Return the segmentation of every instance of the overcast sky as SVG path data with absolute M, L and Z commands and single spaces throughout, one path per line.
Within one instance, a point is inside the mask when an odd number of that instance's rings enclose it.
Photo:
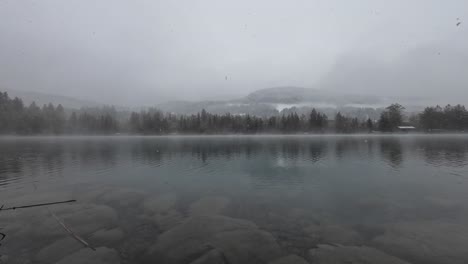
M 245 94 L 258 89 L 277 86 L 295 86 L 387 95 L 419 95 L 434 96 L 442 92 L 447 96 L 468 99 L 468 0 L 417 0 L 305 1 L 241 0 L 163 0 L 0 0 L 0 88 L 28 90 L 75 96 L 103 102 L 129 105 L 146 104 L 172 99 L 226 98 Z

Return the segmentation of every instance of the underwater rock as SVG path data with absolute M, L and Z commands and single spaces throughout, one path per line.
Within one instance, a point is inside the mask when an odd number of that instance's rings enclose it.
M 175 210 L 171 210 L 169 211 L 155 214 L 154 217 L 154 221 L 155 223 L 161 230 L 166 231 L 181 223 L 183 221 L 183 217 L 182 214 Z
M 90 236 L 89 241 L 92 245 L 103 245 L 107 246 L 116 243 L 120 241 L 124 238 L 124 232 L 119 228 L 115 228 L 113 229 L 102 229 L 95 232 Z
M 375 246 L 395 255 L 408 259 L 424 263 L 438 263 L 457 264 L 468 263 L 468 252 L 467 248 L 468 242 L 468 228 L 464 225 L 441 221 L 425 221 L 421 222 L 405 222 L 397 223 L 387 226 L 383 235 L 376 237 L 373 241 Z
M 309 236 L 314 238 L 322 243 L 328 243 L 344 245 L 360 245 L 363 243 L 363 239 L 359 233 L 349 228 L 343 226 L 337 225 L 321 225 L 313 224 L 304 229 L 304 230 Z
M 147 195 L 143 192 L 131 189 L 112 187 L 105 187 L 91 192 L 87 194 L 87 198 L 94 202 L 119 206 L 124 207 L 138 206 L 141 202 Z
M 88 248 L 85 248 L 58 261 L 56 264 L 120 264 L 120 258 L 116 250 L 104 247 L 100 247 L 94 251 Z
M 170 264 L 174 263 L 189 263 L 195 261 L 213 250 L 219 251 L 230 264 L 257 263 L 265 263 L 283 256 L 282 251 L 272 235 L 264 231 L 259 230 L 255 224 L 248 221 L 217 215 L 207 216 L 209 215 L 191 217 L 181 224 L 159 236 L 158 240 L 151 248 L 148 253 L 151 260 L 157 262 Z
M 90 204 L 85 204 L 73 203 L 75 204 L 61 205 L 57 205 L 50 209 L 73 231 L 80 236 L 84 236 L 92 233 L 100 229 L 105 229 L 115 227 L 118 220 L 117 212 L 112 208 L 104 205 Z M 44 238 L 51 237 L 60 237 L 67 234 L 67 233 L 48 212 L 47 210 L 43 210 L 40 212 L 36 212 L 35 217 L 27 218 L 21 217 L 19 221 L 23 222 L 23 228 L 17 234 L 26 237 L 32 236 Z
M 364 246 L 340 246 L 322 245 L 318 245 L 318 248 L 310 249 L 309 254 L 312 263 L 323 264 L 372 264 L 408 264 L 410 263 L 395 257 L 387 254 L 383 252 L 376 249 Z
M 209 251 L 197 259 L 192 262 L 189 263 L 192 264 L 229 264 L 227 263 L 226 263 L 224 255 L 222 253 L 215 249 Z
M 166 212 L 172 209 L 175 205 L 177 201 L 177 197 L 175 194 L 169 193 L 167 194 L 163 194 L 156 197 L 147 198 L 144 202 L 143 204 L 143 208 L 146 213 L 150 215 L 152 215 L 156 213 L 159 213 Z
M 296 255 L 289 255 L 287 256 L 286 256 L 271 262 L 268 263 L 271 264 L 309 264 L 309 262 L 308 262 L 304 259 L 303 258 Z
M 54 242 L 46 246 L 39 251 L 35 256 L 35 260 L 41 263 L 52 263 L 57 261 L 64 257 L 73 253 L 83 248 L 83 245 L 71 237 L 65 237 Z
M 230 202 L 230 199 L 226 197 L 218 196 L 210 196 L 208 197 L 204 197 L 195 202 L 191 204 L 190 209 L 190 214 L 193 215 L 206 215 L 221 214 L 222 211 L 227 207 Z

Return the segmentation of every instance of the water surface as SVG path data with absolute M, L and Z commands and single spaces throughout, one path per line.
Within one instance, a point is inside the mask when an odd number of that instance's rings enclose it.
M 67 263 L 71 258 L 85 258 L 94 253 L 78 254 L 83 249 L 54 220 L 48 210 L 54 212 L 75 231 L 101 251 L 104 263 L 152 263 L 157 260 L 169 263 L 194 263 L 210 256 L 207 252 L 220 251 L 225 262 L 236 263 L 236 253 L 242 261 L 248 258 L 251 263 L 265 263 L 290 255 L 300 256 L 310 263 L 325 263 L 330 260 L 324 245 L 340 249 L 365 263 L 363 259 L 375 257 L 375 251 L 389 257 L 389 263 L 468 263 L 468 137 L 462 135 L 363 136 L 275 136 L 107 137 L 66 137 L 0 138 L 0 198 L 5 207 L 67 199 L 78 199 L 76 204 L 0 212 L 0 231 L 7 235 L 0 247 L 0 256 L 9 263 Z M 196 253 L 181 259 L 164 256 L 165 245 L 176 239 L 169 231 L 192 227 L 186 221 L 214 222 L 229 225 L 241 220 L 253 225 L 248 234 L 226 238 L 231 244 L 213 238 L 218 231 L 208 230 L 195 241 L 209 245 L 209 251 L 194 249 Z M 236 243 L 252 241 L 250 249 L 240 248 Z M 255 238 L 269 246 L 260 250 Z M 347 263 L 345 258 L 335 263 Z M 172 247 L 174 254 L 182 254 Z

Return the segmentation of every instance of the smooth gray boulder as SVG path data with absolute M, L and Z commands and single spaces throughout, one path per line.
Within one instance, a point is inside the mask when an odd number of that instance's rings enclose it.
M 253 223 L 248 221 L 217 215 L 205 215 L 191 217 L 181 224 L 159 236 L 158 240 L 150 249 L 148 253 L 150 259 L 155 262 L 171 264 L 186 263 L 190 263 L 195 261 L 207 254 L 213 250 L 218 250 L 229 264 L 258 263 L 267 263 L 284 255 L 272 235 L 264 231 L 259 230 L 257 226 Z
M 309 236 L 322 243 L 338 244 L 343 245 L 361 245 L 364 240 L 361 235 L 357 232 L 349 228 L 343 226 L 337 225 L 321 225 L 313 224 L 303 229 Z
M 183 221 L 183 217 L 182 214 L 175 210 L 171 210 L 169 211 L 160 213 L 156 213 L 153 217 L 154 222 L 161 230 L 166 231 L 174 227 L 179 224 Z
M 210 196 L 208 197 L 204 197 L 195 202 L 191 204 L 190 209 L 190 214 L 193 215 L 206 215 L 221 214 L 223 210 L 227 207 L 230 202 L 230 199 L 226 197 L 220 196 Z
M 58 205 L 50 208 L 50 210 L 56 214 L 58 218 L 62 220 L 67 226 L 77 234 L 81 236 L 85 236 L 101 229 L 116 227 L 118 220 L 117 212 L 111 207 L 104 205 L 74 203 L 76 204 Z M 41 214 L 31 218 L 21 218 L 23 222 L 23 228 L 18 231 L 18 236 L 22 236 L 26 237 L 31 236 L 43 238 L 46 237 L 54 237 L 52 236 L 62 237 L 68 234 L 51 215 L 48 211 L 43 209 Z
M 376 249 L 364 246 L 339 246 L 323 245 L 319 245 L 318 248 L 310 249 L 309 254 L 312 263 L 323 264 L 393 264 L 408 264 L 410 263 L 403 260 L 385 253 Z
M 88 248 L 85 248 L 58 261 L 56 264 L 120 264 L 120 258 L 116 250 L 104 247 L 100 247 L 94 251 Z
M 147 215 L 152 215 L 156 213 L 161 213 L 169 211 L 174 207 L 177 201 L 177 197 L 175 194 L 171 193 L 166 193 L 168 194 L 162 194 L 155 197 L 151 197 L 146 199 L 143 204 L 143 209 Z
M 35 256 L 35 260 L 41 263 L 52 263 L 57 261 L 68 255 L 69 255 L 83 248 L 84 246 L 73 238 L 68 236 L 64 238 L 57 240 L 41 249 Z
M 138 206 L 141 202 L 147 195 L 143 192 L 136 190 L 124 188 L 114 187 L 103 187 L 105 188 L 100 188 L 96 190 L 91 191 L 81 196 L 83 196 L 92 202 L 107 204 L 117 205 L 123 207 Z
M 95 232 L 90 236 L 89 241 L 91 243 L 94 245 L 104 245 L 106 246 L 117 243 L 123 239 L 125 235 L 121 228 L 114 228 L 112 229 L 102 229 Z
M 270 264 L 310 264 L 305 259 L 299 256 L 295 255 L 289 255 L 287 256 L 286 256 L 271 262 L 268 263 Z
M 230 264 L 225 262 L 227 261 L 226 260 L 223 254 L 217 250 L 216 249 L 212 249 L 197 259 L 189 263 L 192 264 Z
M 468 263 L 468 226 L 459 224 L 441 221 L 425 221 L 421 222 L 410 222 L 398 223 L 387 226 L 383 235 L 376 237 L 373 241 L 375 246 L 395 255 L 411 260 L 424 263 L 463 264 Z

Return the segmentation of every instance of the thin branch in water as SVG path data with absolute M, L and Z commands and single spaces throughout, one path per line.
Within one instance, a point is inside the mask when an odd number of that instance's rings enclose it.
M 67 203 L 76 202 L 76 200 L 69 200 L 65 201 L 54 202 L 46 203 L 34 204 L 30 205 L 20 206 L 6 208 L 2 208 L 5 206 L 3 204 L 0 208 L 0 211 L 13 210 L 25 208 L 37 207 L 42 206 Z
M 49 210 L 50 213 L 55 219 L 63 228 L 66 231 L 76 240 L 85 246 L 93 250 L 94 251 L 96 251 L 97 250 L 93 247 L 87 242 L 82 238 L 72 231 L 69 227 L 65 225 L 65 223 L 59 219 L 56 215 Z
M 4 240 L 6 236 L 6 234 L 2 233 L 0 233 L 0 241 Z M 0 245 L 1 247 L 1 243 Z
M 76 200 L 69 200 L 65 201 L 62 201 L 45 203 L 35 204 L 22 206 L 18 206 L 6 208 L 4 208 L 4 204 L 0 206 L 0 211 L 13 210 L 25 208 L 29 208 L 43 206 L 59 204 L 67 203 L 76 202 Z M 6 234 L 0 232 L 0 241 L 4 240 L 6 236 Z M 96 250 L 95 249 L 91 247 L 84 241 L 80 241 L 80 239 L 79 237 L 75 238 L 82 243 L 84 242 L 85 245 L 90 248 L 94 250 Z M 60 222 L 57 218 L 57 220 L 60 224 Z M 0 245 L 1 247 L 1 243 Z

